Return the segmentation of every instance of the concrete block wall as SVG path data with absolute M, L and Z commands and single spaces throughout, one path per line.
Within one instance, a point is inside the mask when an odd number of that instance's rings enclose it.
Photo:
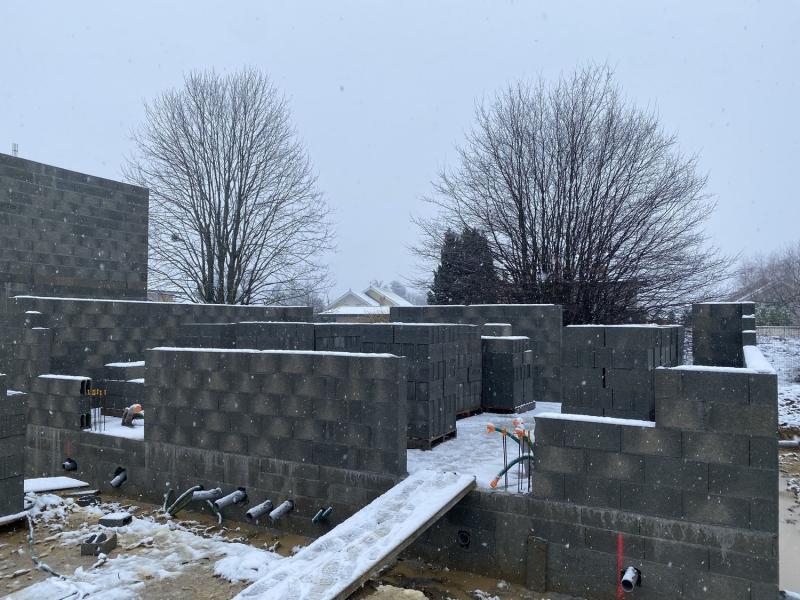
M 315 328 L 315 347 L 317 351 L 369 352 L 387 352 L 406 357 L 408 368 L 407 399 L 408 413 L 408 443 L 410 448 L 430 448 L 431 444 L 456 432 L 456 419 L 459 414 L 467 414 L 480 408 L 481 384 L 481 345 L 478 327 L 469 325 L 435 324 L 317 324 Z
M 9 393 L 6 388 L 5 375 L 0 374 L 0 517 L 17 513 L 23 510 L 23 482 L 25 462 L 24 446 L 26 425 L 24 395 L 13 392 Z
M 533 353 L 530 349 L 530 339 L 524 336 L 482 336 L 482 383 L 481 406 L 483 410 L 508 413 L 528 411 L 534 409 L 536 405 L 533 390 Z
M 562 307 L 557 305 L 494 304 L 490 305 L 471 305 L 395 307 L 390 308 L 391 320 L 395 322 L 466 323 L 477 325 L 484 325 L 488 323 L 506 323 L 511 325 L 514 334 L 529 337 L 531 341 L 534 397 L 538 400 L 550 402 L 561 402 L 561 377 L 560 373 L 563 315 Z M 509 331 L 504 331 L 502 335 L 507 335 Z
M 0 294 L 5 297 L 21 294 L 39 294 L 55 296 L 104 297 L 145 299 L 147 280 L 148 190 L 139 187 L 68 170 L 0 153 Z
M 252 321 L 233 323 L 200 323 L 186 325 L 179 330 L 177 346 L 215 348 L 275 349 L 290 350 L 314 350 L 315 342 L 315 324 L 306 322 L 263 322 Z
M 587 326 L 568 326 L 563 329 L 562 374 L 563 395 L 562 412 L 634 419 L 653 420 L 655 413 L 654 371 L 661 366 L 674 366 L 682 364 L 684 331 L 682 326 L 628 325 L 612 326 L 591 325 Z
M 275 504 L 288 498 L 296 503 L 286 527 L 290 530 L 319 532 L 309 522 L 320 506 L 335 506 L 333 523 L 339 522 L 368 503 L 406 474 L 406 359 L 384 354 L 364 355 L 318 352 L 223 350 L 216 351 L 155 349 L 147 352 L 145 381 L 147 412 L 145 432 L 148 478 L 146 483 L 134 482 L 132 487 L 141 486 L 141 493 L 162 495 L 167 487 L 184 488 L 197 483 L 210 487 L 246 487 L 254 503 L 270 497 Z
M 565 593 L 594 600 L 610 600 L 618 597 L 619 560 L 640 570 L 643 578 L 634 596 L 650 600 L 722 598 L 740 600 L 762 600 L 778 598 L 778 562 L 777 378 L 756 347 L 745 353 L 742 367 L 680 366 L 653 371 L 656 422 L 584 415 L 548 414 L 536 416 L 533 483 L 533 493 L 526 496 L 484 491 L 472 493 L 410 548 L 412 554 L 450 566 L 520 582 L 535 590 Z
M 694 364 L 737 367 L 741 367 L 744 361 L 742 348 L 746 345 L 756 345 L 755 328 L 755 304 L 750 302 L 741 303 L 708 303 L 694 304 L 692 308 L 692 348 Z
M 228 323 L 242 321 L 311 321 L 312 311 L 311 307 L 278 307 L 187 304 L 110 300 L 71 299 L 27 296 L 19 296 L 6 300 L 6 310 L 0 320 L 0 365 L 5 364 L 10 384 L 16 389 L 27 389 L 33 376 L 48 372 L 86 375 L 98 381 L 105 376 L 105 364 L 143 360 L 145 348 L 163 345 L 174 345 L 184 326 L 191 323 Z

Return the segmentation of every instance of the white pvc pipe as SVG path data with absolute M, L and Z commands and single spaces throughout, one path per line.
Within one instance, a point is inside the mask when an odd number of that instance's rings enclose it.
M 224 508 L 230 505 L 242 502 L 246 499 L 246 494 L 244 490 L 238 489 L 224 497 L 218 499 L 214 502 L 218 510 L 222 510 Z
M 638 583 L 639 582 L 640 574 L 639 570 L 634 567 L 630 566 L 625 570 L 621 579 L 621 585 L 623 590 L 627 593 L 632 592 Z
M 218 487 L 208 490 L 200 490 L 193 492 L 192 497 L 192 501 L 215 500 L 219 498 L 223 495 L 222 489 Z
M 796 437 L 790 440 L 779 440 L 779 447 L 791 448 L 800 447 L 800 438 Z
M 269 516 L 272 521 L 276 521 L 278 520 L 292 510 L 294 506 L 293 500 L 287 500 L 282 503 L 269 514 Z
M 251 508 L 247 511 L 245 515 L 248 520 L 252 521 L 257 519 L 272 511 L 273 509 L 273 504 L 271 500 L 268 499 L 263 502 Z
M 126 481 L 127 477 L 127 473 L 125 469 L 121 469 L 114 477 L 110 482 L 110 485 L 115 488 L 119 487 Z

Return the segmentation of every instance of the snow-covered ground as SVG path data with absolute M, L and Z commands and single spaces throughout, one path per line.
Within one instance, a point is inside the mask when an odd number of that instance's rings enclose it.
M 533 428 L 535 415 L 547 412 L 560 412 L 561 405 L 557 403 L 538 402 L 535 410 L 515 415 L 484 413 L 457 421 L 457 436 L 427 451 L 408 450 L 408 472 L 413 473 L 428 469 L 443 471 L 455 471 L 476 476 L 476 482 L 479 488 L 491 489 L 490 483 L 504 466 L 503 458 L 502 437 L 499 433 L 487 431 L 489 424 L 494 425 L 497 430 L 504 428 L 510 431 L 514 430 L 514 420 L 519 417 L 525 421 L 527 430 Z M 513 467 L 509 472 L 509 492 L 517 492 L 517 470 Z M 509 462 L 518 456 L 517 444 L 509 440 L 507 448 Z M 502 482 L 497 490 L 505 489 Z M 527 492 L 527 486 L 522 491 Z
M 227 541 L 221 535 L 201 536 L 174 522 L 157 519 L 151 516 L 135 516 L 130 524 L 124 527 L 114 528 L 118 536 L 118 546 L 122 551 L 109 558 L 101 556 L 94 565 L 76 568 L 74 572 L 62 573 L 64 580 L 52 577 L 7 596 L 14 600 L 41 600 L 46 598 L 89 597 L 101 600 L 126 600 L 143 597 L 143 590 L 149 582 L 175 577 L 188 570 L 202 560 L 212 560 L 214 574 L 232 582 L 250 582 L 261 578 L 282 558 L 278 554 L 240 543 Z M 92 533 L 108 530 L 96 524 L 100 517 L 119 508 L 114 503 L 80 508 L 70 499 L 64 499 L 54 494 L 29 495 L 33 503 L 30 513 L 36 524 L 36 536 L 46 536 L 54 531 L 46 540 L 57 542 L 60 547 L 74 546 L 76 553 L 81 542 Z M 64 526 L 69 513 L 81 511 L 87 520 L 82 526 L 71 530 Z
M 800 427 L 800 338 L 764 336 L 759 336 L 758 345 L 763 354 L 776 370 L 778 375 L 778 390 L 779 424 L 783 426 Z

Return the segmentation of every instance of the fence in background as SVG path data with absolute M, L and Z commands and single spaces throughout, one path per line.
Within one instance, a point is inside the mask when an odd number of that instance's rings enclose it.
M 789 337 L 800 337 L 800 326 L 757 326 L 757 335 L 762 336 Z

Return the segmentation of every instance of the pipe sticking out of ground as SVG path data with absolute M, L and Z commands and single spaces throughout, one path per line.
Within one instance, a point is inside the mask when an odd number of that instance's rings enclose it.
M 640 571 L 632 566 L 628 566 L 623 573 L 620 580 L 623 591 L 627 593 L 631 593 L 639 583 L 640 579 Z
M 291 500 L 287 500 L 283 502 L 268 515 L 272 521 L 277 521 L 291 511 L 294 507 L 294 502 Z
M 219 499 L 223 494 L 222 489 L 218 487 L 208 490 L 197 490 L 192 493 L 192 501 L 200 501 L 209 500 L 213 501 Z
M 219 511 L 228 506 L 235 504 L 244 502 L 247 498 L 246 492 L 242 487 L 229 494 L 214 501 L 214 503 Z
M 274 509 L 273 504 L 271 500 L 268 499 L 263 502 L 251 508 L 247 511 L 245 515 L 248 520 L 252 521 L 256 520 L 265 515 L 269 513 Z
M 118 467 L 115 472 L 115 476 L 113 478 L 110 482 L 110 485 L 115 488 L 119 488 L 127 479 L 127 470 L 121 467 Z

